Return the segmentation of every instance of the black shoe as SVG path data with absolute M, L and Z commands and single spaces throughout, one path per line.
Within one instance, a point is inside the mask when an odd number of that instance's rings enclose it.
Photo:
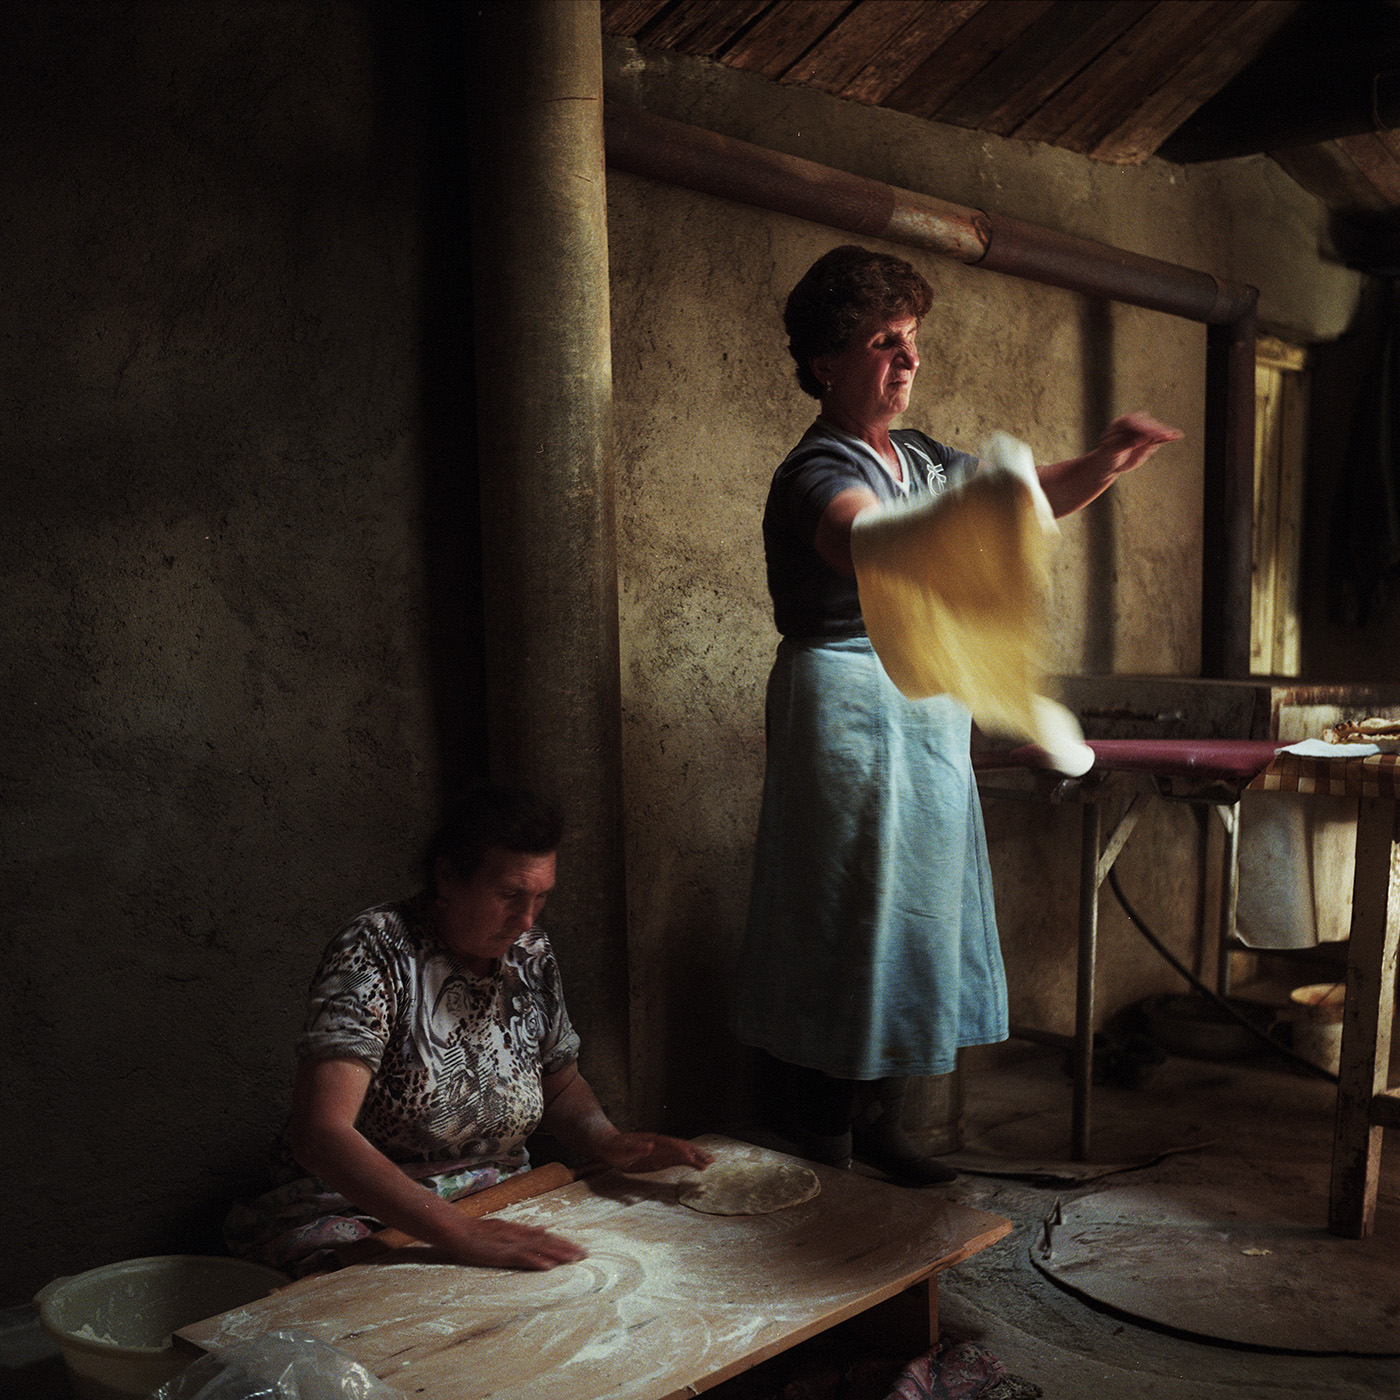
M 889 1077 L 873 1082 L 867 1088 L 868 1100 L 858 1109 L 853 1126 L 853 1154 L 857 1159 L 882 1171 L 898 1184 L 918 1187 L 947 1184 L 957 1179 L 956 1171 L 917 1149 L 905 1133 L 901 1124 L 907 1081 L 902 1078 Z
M 853 1144 L 853 1155 L 862 1162 L 879 1169 L 899 1185 L 918 1187 L 949 1184 L 957 1179 L 958 1172 L 932 1156 L 919 1153 L 903 1134 L 878 1131 L 870 1134 L 856 1133 Z
M 798 1132 L 791 1135 L 799 1155 L 809 1161 L 846 1170 L 851 1167 L 852 1139 L 850 1133 L 829 1136 Z

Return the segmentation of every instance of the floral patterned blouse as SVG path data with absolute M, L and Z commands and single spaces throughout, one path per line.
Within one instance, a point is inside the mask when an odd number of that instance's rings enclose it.
M 525 1141 L 538 1125 L 543 1109 L 541 1078 L 576 1061 L 580 1045 L 565 1008 L 558 969 L 546 936 L 536 928 L 522 935 L 486 977 L 475 976 L 437 940 L 428 918 L 429 896 L 421 896 L 380 906 L 358 915 L 331 942 L 313 979 L 306 1022 L 295 1051 L 301 1059 L 353 1058 L 367 1064 L 374 1073 L 356 1127 L 372 1144 L 402 1166 L 433 1163 L 490 1164 L 509 1172 L 528 1164 Z

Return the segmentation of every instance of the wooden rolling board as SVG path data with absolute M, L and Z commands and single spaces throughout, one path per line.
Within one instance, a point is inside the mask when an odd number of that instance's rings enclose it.
M 678 1203 L 675 1183 L 683 1169 L 637 1177 L 609 1172 L 503 1209 L 497 1217 L 542 1226 L 586 1246 L 588 1258 L 547 1272 L 529 1273 L 414 1262 L 411 1250 L 335 1273 L 310 1277 L 257 1302 L 183 1329 L 180 1338 L 213 1351 L 276 1329 L 302 1330 L 341 1349 L 398 1388 L 428 1400 L 539 1400 L 582 1400 L 606 1394 L 613 1400 L 659 1400 L 692 1395 L 921 1282 L 1005 1236 L 1011 1222 L 930 1194 L 816 1166 L 823 1190 L 813 1201 L 765 1216 L 723 1217 L 700 1214 Z M 696 1140 L 722 1158 L 787 1160 L 779 1154 L 711 1134 Z

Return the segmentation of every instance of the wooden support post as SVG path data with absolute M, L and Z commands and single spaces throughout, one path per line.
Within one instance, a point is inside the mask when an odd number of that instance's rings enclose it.
M 1394 1006 L 1397 936 L 1400 912 L 1389 909 L 1392 854 L 1396 831 L 1397 802 L 1388 799 L 1362 798 L 1359 802 L 1351 927 L 1329 1209 L 1329 1230 L 1347 1238 L 1362 1238 L 1373 1232 L 1383 1131 L 1372 1105 L 1386 1087 Z
M 1076 1161 L 1087 1161 L 1090 1130 L 1090 1101 L 1092 1080 L 1098 897 L 1100 883 L 1098 871 L 1101 819 L 1100 807 L 1096 794 L 1085 797 L 1082 815 L 1074 1063 L 1071 1134 L 1071 1158 Z
M 483 620 L 488 699 L 488 743 L 491 778 L 534 788 L 564 806 L 569 820 L 559 865 L 567 875 L 551 902 L 551 927 L 571 930 L 558 949 L 571 1013 L 589 1048 L 589 1080 L 608 1111 L 622 1122 L 630 1113 L 626 914 L 622 799 L 622 723 L 611 413 L 612 391 L 600 12 L 597 0 L 517 0 L 474 7 L 473 69 L 466 76 L 474 126 L 472 185 L 474 300 L 482 541 Z

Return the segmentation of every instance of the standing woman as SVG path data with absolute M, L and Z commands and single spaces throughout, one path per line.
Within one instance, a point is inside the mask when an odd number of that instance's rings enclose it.
M 774 474 L 763 522 L 768 581 L 780 641 L 767 694 L 767 761 L 752 893 L 734 1006 L 736 1036 L 760 1051 L 760 1091 L 765 1122 L 813 1160 L 846 1166 L 853 1154 L 909 1186 L 948 1182 L 956 1173 L 915 1149 L 899 1126 L 906 1076 L 951 1073 L 959 1046 L 993 1043 L 1007 1036 L 1007 1004 L 983 825 L 970 763 L 970 716 L 949 696 L 910 701 L 887 678 L 866 636 L 850 552 L 851 523 L 864 511 L 942 491 L 977 471 L 978 459 L 891 423 L 906 410 L 920 361 L 916 341 L 934 296 L 926 281 L 902 259 L 847 244 L 820 257 L 790 293 L 784 319 L 800 388 L 821 403 L 820 415 Z M 1114 421 L 1093 452 L 1036 470 L 1057 516 L 1077 510 L 1179 433 L 1137 413 Z

